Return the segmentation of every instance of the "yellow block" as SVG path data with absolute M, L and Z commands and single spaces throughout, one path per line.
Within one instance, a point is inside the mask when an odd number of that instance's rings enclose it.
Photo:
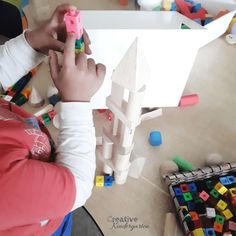
M 224 211 L 227 206 L 227 203 L 222 200 L 219 200 L 216 206 L 216 208 L 220 211 Z
M 170 0 L 163 0 L 163 5 L 162 5 L 164 10 L 166 11 L 170 11 L 171 9 L 171 4 L 172 4 Z
M 75 49 L 75 53 L 78 54 L 81 52 L 84 52 L 85 51 L 84 44 L 83 47 L 80 49 Z
M 230 188 L 229 190 L 231 197 L 232 197 L 236 196 L 236 188 Z
M 232 212 L 228 209 L 224 210 L 222 213 L 224 216 L 226 220 L 227 220 L 233 217 L 233 216 Z
M 103 187 L 104 185 L 104 176 L 96 176 L 96 186 L 99 187 Z
M 215 189 L 222 195 L 228 191 L 228 189 L 223 185 L 219 182 L 215 185 Z
M 193 232 L 192 230 L 193 236 L 205 236 L 204 232 L 202 228 L 197 228 L 199 229 L 195 229 Z

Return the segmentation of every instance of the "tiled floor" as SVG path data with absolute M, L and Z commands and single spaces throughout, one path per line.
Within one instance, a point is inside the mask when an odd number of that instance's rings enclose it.
M 173 211 L 171 200 L 163 183 L 159 171 L 159 167 L 161 163 L 172 158 L 177 155 L 181 156 L 192 163 L 196 167 L 203 166 L 207 155 L 211 153 L 219 153 L 223 157 L 225 161 L 235 161 L 236 143 L 236 98 L 235 94 L 236 88 L 236 46 L 231 46 L 225 43 L 224 38 L 219 38 L 200 50 L 197 57 L 186 87 L 184 94 L 198 93 L 200 97 L 200 104 L 191 107 L 181 108 L 163 108 L 163 116 L 149 121 L 144 122 L 136 129 L 134 151 L 141 156 L 146 158 L 146 163 L 141 178 L 137 180 L 129 177 L 126 184 L 121 186 L 116 185 L 111 188 L 94 188 L 92 196 L 85 205 L 96 220 L 106 236 L 140 236 L 162 236 L 163 234 L 165 215 L 168 211 Z M 79 5 L 83 9 L 115 9 L 120 7 L 115 0 L 105 0 L 95 1 L 89 1 L 81 0 Z M 112 217 L 137 217 L 137 222 L 130 225 L 136 225 L 140 228 L 117 228 L 111 221 Z M 151 147 L 148 143 L 148 135 L 151 130 L 161 130 L 163 137 L 163 144 L 158 148 Z M 109 123 L 104 116 L 94 112 L 97 135 L 101 134 L 101 128 L 105 123 Z M 48 84 L 49 77 L 45 75 L 45 70 L 39 72 L 36 78 L 40 78 L 42 84 Z M 97 174 L 101 174 L 101 163 L 98 162 Z M 55 129 L 51 127 L 50 130 L 54 133 L 56 133 Z M 51 1 L 55 4 L 63 1 Z M 133 8 L 132 4 L 127 8 Z M 42 87 L 42 93 L 46 93 Z M 181 235 L 180 231 L 175 235 Z M 78 1 L 72 1 L 74 4 Z

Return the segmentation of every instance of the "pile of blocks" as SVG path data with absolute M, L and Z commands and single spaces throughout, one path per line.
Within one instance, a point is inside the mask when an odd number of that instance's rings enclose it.
M 56 114 L 57 113 L 53 110 L 49 112 L 42 115 L 38 117 L 38 119 L 41 123 L 45 125 L 49 125 L 53 119 Z
M 94 181 L 96 181 L 95 185 L 98 187 L 111 187 L 113 183 L 113 176 L 107 175 L 103 176 L 96 176 L 96 180 Z
M 175 202 L 179 207 L 179 213 L 184 226 L 193 236 L 205 236 L 228 235 L 236 235 L 236 178 L 232 175 L 228 175 L 230 176 L 225 176 L 214 179 L 210 179 L 204 180 L 200 183 L 183 183 L 173 187 L 173 191 L 175 198 Z

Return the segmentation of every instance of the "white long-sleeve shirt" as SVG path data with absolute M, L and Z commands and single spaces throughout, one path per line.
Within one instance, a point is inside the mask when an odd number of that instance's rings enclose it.
M 83 205 L 90 196 L 93 185 L 95 170 L 95 150 L 96 144 L 94 124 L 93 123 L 92 110 L 89 103 L 71 102 L 67 103 L 61 103 L 59 111 L 60 123 L 58 143 L 56 154 L 56 164 L 65 167 L 74 175 L 75 191 L 75 200 L 72 209 L 73 210 Z M 43 54 L 39 53 L 32 49 L 26 40 L 24 34 L 23 34 L 13 39 L 8 41 L 4 45 L 0 46 L 0 83 L 3 89 L 5 90 L 12 85 L 29 71 L 40 63 L 45 56 Z

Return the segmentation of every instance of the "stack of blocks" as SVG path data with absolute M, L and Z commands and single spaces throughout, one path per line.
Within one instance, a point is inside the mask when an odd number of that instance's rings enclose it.
M 171 193 L 174 198 L 174 202 L 178 209 L 180 217 L 186 232 L 193 236 L 199 236 L 236 235 L 236 177 L 232 174 L 227 176 L 215 177 L 205 180 L 199 180 L 195 182 L 188 182 L 179 184 L 171 187 Z
M 53 110 L 54 111 L 51 111 L 42 115 L 38 117 L 38 119 L 41 123 L 45 125 L 49 125 L 51 121 L 52 119 L 53 121 L 53 119 L 56 114 L 57 113 Z
M 113 176 L 107 175 L 103 176 L 96 176 L 96 181 L 95 185 L 98 187 L 108 187 L 112 186 L 113 180 Z

